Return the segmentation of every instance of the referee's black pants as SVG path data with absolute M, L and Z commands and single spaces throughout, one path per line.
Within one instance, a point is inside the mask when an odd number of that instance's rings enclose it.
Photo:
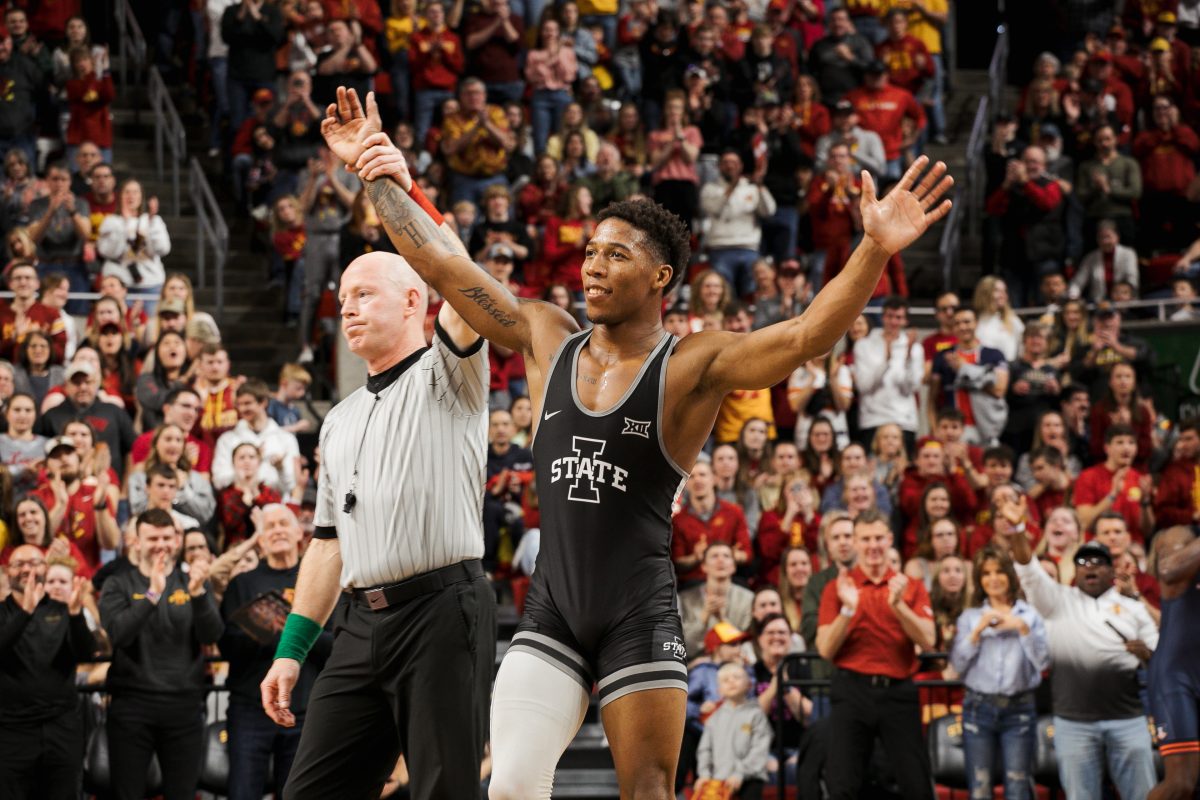
M 401 751 L 405 756 L 410 778 L 409 790 L 412 800 L 478 800 L 480 793 L 479 769 L 488 732 L 489 697 L 494 673 L 496 637 L 495 598 L 486 576 L 450 585 L 376 612 L 357 601 L 341 604 L 335 614 L 335 639 L 332 652 L 313 689 L 307 708 L 300 743 L 284 794 L 285 800 L 377 798 Z
M 72 710 L 45 720 L 0 723 L 0 793 L 0 798 L 7 800 L 75 800 L 79 797 L 84 749 L 84 725 L 78 709 Z
M 876 738 L 881 739 L 895 778 L 905 800 L 932 800 L 933 787 L 925 738 L 922 732 L 918 690 L 912 680 L 890 681 L 839 669 L 832 678 L 828 754 L 825 769 L 827 786 L 831 800 L 856 800 L 868 771 L 868 765 Z

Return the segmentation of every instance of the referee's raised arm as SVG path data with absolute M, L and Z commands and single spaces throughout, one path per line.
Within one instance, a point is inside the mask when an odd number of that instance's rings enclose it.
M 332 152 L 358 173 L 392 242 L 422 279 L 434 287 L 474 331 L 490 341 L 531 356 L 535 342 L 554 341 L 578 329 L 577 323 L 564 311 L 551 304 L 520 300 L 471 260 L 459 241 L 440 225 L 442 218 L 411 179 L 401 153 L 381 131 L 381 124 L 373 93 L 367 93 L 365 111 L 354 90 L 338 87 L 336 104 L 330 104 L 320 130 Z

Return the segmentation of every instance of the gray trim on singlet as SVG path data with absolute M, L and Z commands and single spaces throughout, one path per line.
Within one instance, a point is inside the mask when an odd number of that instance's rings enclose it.
M 549 391 L 550 382 L 562 354 L 571 341 L 588 333 L 590 329 L 580 331 L 566 336 L 555 351 L 545 376 L 543 387 L 541 408 L 534 409 L 536 413 L 534 420 L 535 424 L 532 429 L 532 433 L 527 448 L 532 451 L 537 432 L 540 428 L 540 423 L 544 421 L 543 416 L 545 408 L 546 397 Z
M 674 338 L 670 333 L 664 332 L 662 337 L 645 359 L 639 371 L 622 396 L 608 409 L 598 412 L 589 410 L 581 401 L 577 392 L 577 373 L 579 354 L 586 343 L 581 344 L 574 352 L 570 369 L 571 395 L 576 407 L 581 413 L 594 418 L 606 417 L 620 409 L 629 399 L 633 393 L 640 385 L 651 363 L 665 344 Z M 585 334 L 589 336 L 593 329 L 589 329 Z
M 598 689 L 602 691 L 613 683 L 638 674 L 661 672 L 679 672 L 683 680 L 686 681 L 687 675 L 687 667 L 682 663 L 671 661 L 660 661 L 658 662 L 647 662 L 623 668 L 612 673 L 598 682 Z
M 667 367 L 674 349 L 680 340 L 672 334 L 670 344 L 661 366 L 659 392 L 657 410 L 657 423 L 656 428 L 659 447 L 662 455 L 669 465 L 673 467 L 682 479 L 680 484 L 675 493 L 677 495 L 684 482 L 689 477 L 689 473 L 682 468 L 677 463 L 670 455 L 665 444 L 664 437 L 663 413 L 665 401 Z

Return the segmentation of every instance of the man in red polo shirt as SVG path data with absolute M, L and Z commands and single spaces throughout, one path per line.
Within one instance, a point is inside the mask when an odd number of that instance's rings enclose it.
M 1152 478 L 1139 473 L 1132 465 L 1137 452 L 1137 439 L 1133 428 L 1123 423 L 1109 426 L 1105 433 L 1105 462 L 1083 470 L 1076 482 L 1073 498 L 1082 526 L 1089 530 L 1101 514 L 1107 511 L 1115 511 L 1125 519 L 1134 541 L 1145 543 L 1145 533 L 1155 530 L 1152 509 Z
M 672 520 L 672 556 L 680 584 L 705 580 L 705 574 L 702 567 L 705 552 L 710 545 L 719 542 L 732 546 L 735 563 L 740 567 L 748 563 L 752 547 L 744 514 L 738 506 L 718 499 L 715 493 L 715 480 L 711 465 L 708 461 L 697 461 L 687 482 L 687 503 Z
M 859 796 L 876 737 L 882 740 L 903 796 L 909 800 L 933 798 L 928 754 L 922 731 L 917 689 L 910 678 L 918 670 L 914 647 L 933 648 L 935 641 L 935 628 L 928 594 L 920 581 L 912 581 L 888 567 L 887 554 L 894 538 L 886 520 L 876 512 L 865 512 L 855 521 L 854 542 L 858 560 L 853 568 L 840 567 L 838 577 L 826 586 L 821 598 L 817 644 L 819 654 L 837 667 L 831 686 L 832 708 L 826 778 L 831 799 L 848 800 Z

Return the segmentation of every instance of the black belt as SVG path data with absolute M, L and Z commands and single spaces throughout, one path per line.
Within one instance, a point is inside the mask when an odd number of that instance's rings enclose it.
M 485 572 L 479 559 L 472 559 L 417 575 L 392 585 L 363 589 L 352 589 L 351 593 L 356 601 L 374 611 L 378 611 L 407 602 L 419 596 L 438 591 L 448 586 L 461 582 L 483 577 Z
M 861 673 L 843 668 L 838 668 L 839 674 L 860 683 L 868 685 L 874 688 L 888 688 L 912 682 L 910 677 L 900 678 L 884 675 L 868 674 Z
M 1014 695 L 988 694 L 978 692 L 968 689 L 965 693 L 966 697 L 983 701 L 1001 708 L 1006 708 L 1035 702 L 1035 691 L 1029 690 Z

